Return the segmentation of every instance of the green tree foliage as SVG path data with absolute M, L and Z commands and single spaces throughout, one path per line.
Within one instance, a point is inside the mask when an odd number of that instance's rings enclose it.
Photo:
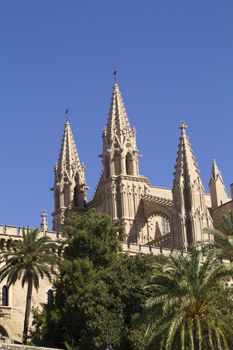
M 16 241 L 11 240 L 11 250 L 6 252 L 1 252 L 1 262 L 3 265 L 0 270 L 0 281 L 3 281 L 6 277 L 7 285 L 9 286 L 13 284 L 18 280 L 21 280 L 22 286 L 27 285 L 26 306 L 25 311 L 23 335 L 23 342 L 27 343 L 29 320 L 31 308 L 33 286 L 37 291 L 39 287 L 39 280 L 45 277 L 51 282 L 53 272 L 53 267 L 56 265 L 57 257 L 54 251 L 56 247 L 55 243 L 45 236 L 38 238 L 39 233 L 38 230 L 24 230 L 22 240 Z
M 215 240 L 216 245 L 220 248 L 219 254 L 231 260 L 233 260 L 233 211 L 229 211 L 228 215 L 223 216 L 218 225 L 218 229 L 210 228 L 205 228 L 203 232 L 213 235 Z
M 33 333 L 33 342 L 42 345 L 72 348 L 82 350 L 100 350 L 111 344 L 115 350 L 138 349 L 136 339 L 143 335 L 140 328 L 134 330 L 134 320 L 136 315 L 141 312 L 149 292 L 142 287 L 149 281 L 153 263 L 159 259 L 152 256 L 137 256 L 131 257 L 121 253 L 122 228 L 119 223 L 113 223 L 110 218 L 106 215 L 91 211 L 82 216 L 73 215 L 69 219 L 65 230 L 69 236 L 64 255 L 65 259 L 61 262 L 59 276 L 54 285 L 56 296 L 53 304 L 44 306 L 42 313 L 35 312 L 35 329 Z
M 68 245 L 65 250 L 64 254 L 64 258 L 72 259 L 81 258 L 79 259 L 87 258 L 93 263 L 96 269 L 107 267 L 114 259 L 116 255 L 121 249 L 121 243 L 124 237 L 123 228 L 118 221 L 114 223 L 108 215 L 98 213 L 93 209 L 83 215 L 71 215 L 68 219 L 66 224 L 65 231 L 68 237 Z
M 189 258 L 177 255 L 170 256 L 164 264 L 159 263 L 155 264 L 154 269 L 153 276 L 150 282 L 146 287 L 153 295 L 147 299 L 146 310 L 147 318 L 144 319 L 148 326 L 149 349 L 184 350 L 201 350 L 208 349 L 225 350 L 233 348 L 232 338 L 233 334 L 232 327 L 233 318 L 232 314 L 233 306 L 233 289 L 225 286 L 226 279 L 233 276 L 233 269 L 232 265 L 226 265 L 219 262 L 216 258 L 215 251 L 211 251 L 204 260 L 200 252 L 194 250 Z

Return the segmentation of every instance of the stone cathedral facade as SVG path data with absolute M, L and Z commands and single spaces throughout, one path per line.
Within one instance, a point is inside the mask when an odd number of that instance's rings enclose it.
M 152 186 L 148 178 L 141 175 L 139 170 L 140 156 L 137 146 L 136 132 L 130 125 L 125 106 L 120 92 L 119 85 L 114 83 L 107 125 L 103 132 L 102 172 L 94 194 L 91 200 L 87 201 L 87 184 L 85 178 L 85 169 L 80 160 L 69 120 L 66 121 L 59 157 L 54 169 L 54 183 L 52 189 L 54 197 L 53 228 L 49 230 L 45 211 L 42 212 L 41 235 L 47 235 L 55 240 L 59 239 L 62 233 L 66 217 L 73 212 L 81 214 L 92 208 L 110 215 L 113 220 L 120 219 L 125 226 L 125 242 L 123 242 L 123 251 L 132 254 L 142 253 L 163 254 L 170 254 L 171 250 L 187 251 L 198 241 L 211 239 L 203 235 L 203 228 L 217 226 L 219 219 L 233 209 L 233 201 L 226 191 L 222 176 L 214 160 L 210 180 L 210 193 L 206 193 L 201 180 L 200 173 L 187 133 L 187 127 L 183 121 L 180 125 L 180 135 L 172 189 Z M 22 333 L 26 295 L 26 287 L 22 288 L 20 282 L 8 288 L 4 280 L 0 285 L 0 336 L 7 336 L 20 342 Z M 20 239 L 22 235 L 22 228 L 6 225 L 0 225 L 0 250 L 10 249 L 10 239 Z M 41 283 L 38 291 L 34 290 L 32 302 L 34 307 L 39 307 L 42 303 L 46 303 L 53 290 L 50 284 L 45 278 Z M 233 184 L 230 190 L 233 194 Z
M 66 123 L 59 158 L 55 168 L 55 177 L 53 190 L 54 196 L 53 231 L 62 231 L 66 216 L 71 212 L 81 213 L 91 208 L 108 214 L 114 219 L 120 219 L 125 226 L 126 242 L 143 245 L 160 246 L 180 250 L 187 250 L 198 241 L 210 239 L 203 234 L 203 228 L 213 226 L 218 219 L 219 215 L 232 207 L 232 199 L 228 195 L 220 172 L 215 161 L 213 163 L 210 181 L 210 193 L 206 193 L 201 180 L 200 173 L 187 133 L 187 127 L 183 121 L 180 125 L 180 135 L 172 189 L 152 186 L 148 178 L 141 175 L 139 171 L 140 155 L 137 147 L 136 132 L 130 125 L 125 106 L 120 92 L 119 85 L 114 83 L 110 108 L 106 127 L 103 132 L 102 173 L 93 198 L 87 202 L 87 187 L 83 165 L 80 161 L 69 120 Z

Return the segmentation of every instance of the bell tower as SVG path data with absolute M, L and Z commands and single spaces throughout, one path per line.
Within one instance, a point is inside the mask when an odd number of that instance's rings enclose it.
M 56 231 L 61 231 L 68 211 L 72 209 L 76 210 L 80 210 L 84 208 L 87 200 L 87 188 L 84 171 L 84 165 L 80 161 L 76 147 L 70 123 L 68 117 L 68 110 L 66 113 L 66 121 L 63 136 L 59 157 L 54 169 L 54 185 L 52 189 L 54 196 L 53 228 Z

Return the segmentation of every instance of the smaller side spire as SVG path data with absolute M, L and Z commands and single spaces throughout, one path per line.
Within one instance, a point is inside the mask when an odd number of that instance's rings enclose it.
M 57 231 L 61 230 L 68 209 L 77 208 L 84 208 L 87 198 L 87 187 L 85 177 L 85 172 L 84 165 L 80 161 L 68 116 L 68 110 L 66 110 L 66 121 L 58 161 L 54 169 L 55 174 L 54 187 L 51 189 L 54 191 L 55 209 L 53 214 L 54 218 L 54 222 L 53 229 Z
M 230 199 L 228 196 L 224 182 L 223 178 L 220 171 L 218 167 L 215 159 L 214 158 L 212 164 L 212 168 L 209 185 L 210 189 L 211 199 L 212 205 L 212 209 L 214 209 L 219 206 L 229 201 Z

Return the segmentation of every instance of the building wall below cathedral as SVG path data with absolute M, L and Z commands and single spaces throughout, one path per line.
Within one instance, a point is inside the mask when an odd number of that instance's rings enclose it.
M 18 341 L 22 341 L 22 335 L 24 318 L 26 299 L 27 285 L 22 288 L 20 280 L 13 285 L 9 287 L 8 292 L 8 305 L 1 305 L 5 303 L 3 296 L 3 287 L 6 286 L 6 281 L 3 281 L 0 285 L 0 333 L 2 327 L 9 337 L 14 340 Z M 8 225 L 6 226 L 0 224 L 0 250 L 5 251 L 9 249 L 10 239 L 17 240 L 21 239 L 22 235 L 22 228 L 17 227 Z M 33 308 L 41 308 L 41 304 L 47 303 L 48 299 L 48 292 L 52 287 L 50 282 L 45 278 L 42 280 L 40 280 L 40 286 L 37 292 L 34 288 L 33 290 L 32 303 Z M 59 237 L 57 233 L 52 231 L 47 231 L 45 232 L 40 232 L 41 236 L 45 234 L 53 240 L 57 240 Z M 31 316 L 31 322 L 32 320 L 32 314 Z

